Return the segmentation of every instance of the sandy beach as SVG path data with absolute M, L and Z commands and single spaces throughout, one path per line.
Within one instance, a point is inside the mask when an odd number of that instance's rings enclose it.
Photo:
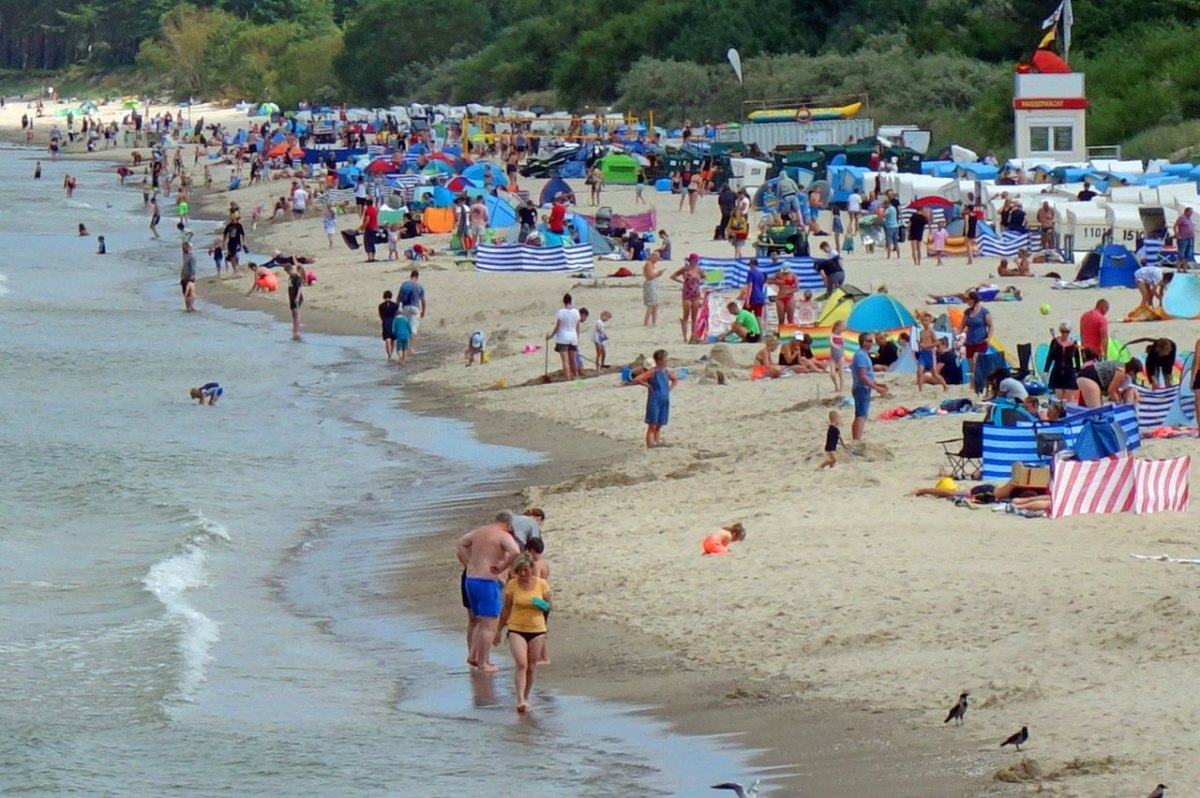
M 1139 795 L 1161 782 L 1184 789 L 1200 736 L 1190 702 L 1175 695 L 1191 671 L 1200 574 L 1188 565 L 1136 560 L 1131 554 L 1197 557 L 1192 520 L 1185 514 L 1030 519 L 906 495 L 913 487 L 933 485 L 945 460 L 938 441 L 959 436 L 961 415 L 869 423 L 863 453 L 817 472 L 829 410 L 840 405 L 825 374 L 753 383 L 748 374 L 757 345 L 731 345 L 738 367 L 724 385 L 698 380 L 712 346 L 681 342 L 678 285 L 663 280 L 659 327 L 642 327 L 641 279 L 604 278 L 621 264 L 599 262 L 592 280 L 553 275 L 483 274 L 441 255 L 419 266 L 430 304 L 405 383 L 429 412 L 460 414 L 477 422 L 481 437 L 549 452 L 518 500 L 543 507 L 556 599 L 549 683 L 666 707 L 683 727 L 714 734 L 726 718 L 756 747 L 778 749 L 764 761 L 792 765 L 783 784 L 827 795 L 989 795 L 1020 789 L 1058 796 Z M 527 344 L 541 345 L 565 291 L 593 313 L 611 311 L 609 361 L 619 367 L 661 348 L 690 373 L 676 389 L 664 448 L 642 448 L 644 390 L 622 386 L 615 371 L 578 382 L 541 384 L 544 352 L 523 353 Z M 378 335 L 377 305 L 385 288 L 396 291 L 412 262 L 364 263 L 362 253 L 327 246 L 318 211 L 305 219 L 261 223 L 248 233 L 251 251 L 316 256 L 317 283 L 305 290 L 305 329 Z M 1135 289 L 1056 291 L 1040 277 L 995 281 L 1021 286 L 1024 301 L 991 304 L 997 337 L 1009 347 L 1045 341 L 1060 319 L 1073 323 L 1102 296 L 1112 303 L 1110 334 L 1122 340 L 1167 335 L 1189 353 L 1196 336 L 1193 322 L 1119 323 L 1138 302 Z M 961 291 L 995 273 L 995 259 L 912 265 L 905 243 L 900 261 L 858 253 L 846 257 L 847 281 L 867 291 L 883 286 L 907 307 L 918 307 L 927 293 Z M 677 211 L 678 198 L 648 190 L 645 196 L 674 243 L 676 269 L 687 252 L 729 257 L 730 245 L 710 240 L 718 216 L 715 197 L 702 198 L 694 215 Z M 201 280 L 200 299 L 287 314 L 286 292 L 241 296 L 250 283 L 243 271 L 233 278 Z M 194 196 L 192 212 L 215 219 L 234 198 L 244 208 L 270 204 L 289 184 L 277 184 Z M 966 387 L 917 392 L 911 376 L 887 375 L 892 397 L 874 400 L 872 415 L 897 405 L 915 407 L 970 394 Z M 418 561 L 442 569 L 447 621 L 457 616 L 457 570 L 447 534 L 429 539 Z M 749 536 L 726 557 L 701 557 L 700 538 L 734 519 L 745 523 Z M 845 773 L 867 762 L 906 777 L 865 793 Z M 488 332 L 491 362 L 465 369 L 461 350 L 473 330 Z M 1187 455 L 1195 439 L 1148 441 L 1141 456 Z M 602 201 L 620 213 L 635 213 L 633 187 L 606 188 Z M 963 728 L 942 725 L 947 710 L 963 689 L 973 701 Z M 998 744 L 1024 724 L 1032 737 L 1020 755 Z M 191 114 L 235 126 L 245 115 L 196 107 Z M 10 102 L 0 118 L 4 131 L 18 127 L 24 103 Z M 862 757 L 836 758 L 835 731 Z M 396 594 L 411 597 L 414 586 L 400 578 Z M 212 275 L 212 261 L 200 256 L 201 274 Z M 444 236 L 421 241 L 443 251 Z M 688 721 L 695 706 L 708 714 Z

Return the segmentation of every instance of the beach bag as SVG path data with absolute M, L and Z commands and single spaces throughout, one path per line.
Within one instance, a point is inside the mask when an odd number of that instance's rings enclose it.
M 1111 413 L 1104 413 L 1099 416 L 1086 421 L 1069 448 L 1074 452 L 1076 459 L 1085 461 L 1102 459 L 1126 453 L 1126 436 Z

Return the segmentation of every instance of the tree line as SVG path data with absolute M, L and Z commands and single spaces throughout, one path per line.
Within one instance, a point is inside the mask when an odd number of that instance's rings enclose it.
M 743 98 L 866 94 L 877 120 L 931 125 L 939 141 L 957 140 L 977 147 L 1004 146 L 1011 138 L 1011 69 L 1041 39 L 1041 22 L 1055 7 L 1053 0 L 698 0 L 578 0 L 566 4 L 539 0 L 223 0 L 182 3 L 171 0 L 0 0 L 0 69 L 65 71 L 96 76 L 128 69 L 131 79 L 183 97 L 316 102 L 342 100 L 372 105 L 409 101 L 488 102 L 537 99 L 576 110 L 604 106 L 644 113 L 653 108 L 660 123 L 739 117 Z M 1071 65 L 1087 71 L 1092 105 L 1089 139 L 1117 144 L 1152 128 L 1187 121 L 1200 107 L 1199 3 L 1188 0 L 1075 0 Z M 729 47 L 740 50 L 746 81 L 740 86 L 724 58 Z

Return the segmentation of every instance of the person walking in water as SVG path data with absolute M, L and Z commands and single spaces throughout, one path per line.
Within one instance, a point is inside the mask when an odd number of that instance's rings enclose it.
M 197 270 L 195 257 L 189 243 L 183 243 L 181 247 L 182 253 L 182 263 L 180 275 L 180 285 L 184 299 L 186 312 L 195 312 L 196 282 L 196 276 Z
M 547 581 L 537 576 L 535 564 L 531 554 L 525 553 L 518 556 L 513 563 L 513 578 L 508 581 L 503 591 L 503 604 L 492 645 L 500 645 L 501 630 L 507 626 L 507 635 L 514 666 L 514 684 L 518 713 L 527 712 L 531 692 L 538 663 L 543 659 L 547 632 L 546 614 L 551 608 L 551 592 Z
M 462 602 L 468 613 L 467 638 L 468 655 L 467 662 L 472 668 L 487 672 L 497 671 L 490 658 L 491 646 L 499 628 L 498 624 L 503 605 L 503 592 L 500 579 L 520 553 L 520 547 L 512 533 L 513 515 L 506 511 L 496 515 L 492 523 L 480 527 L 465 535 L 458 542 L 455 555 L 463 568 L 461 586 Z

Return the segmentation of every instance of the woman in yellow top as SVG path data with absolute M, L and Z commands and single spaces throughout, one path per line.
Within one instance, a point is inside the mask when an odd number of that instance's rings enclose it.
M 750 230 L 749 222 L 745 215 L 736 208 L 726 228 L 726 237 L 732 243 L 735 258 L 743 258 L 743 248 L 749 236 Z
M 502 610 L 493 644 L 499 645 L 503 628 L 507 625 L 509 646 L 514 663 L 514 681 L 517 700 L 517 711 L 523 713 L 527 711 L 537 663 L 544 658 L 546 627 L 546 616 L 550 609 L 551 594 L 548 583 L 536 575 L 535 564 L 530 554 L 522 553 L 513 564 L 513 575 L 504 588 Z

